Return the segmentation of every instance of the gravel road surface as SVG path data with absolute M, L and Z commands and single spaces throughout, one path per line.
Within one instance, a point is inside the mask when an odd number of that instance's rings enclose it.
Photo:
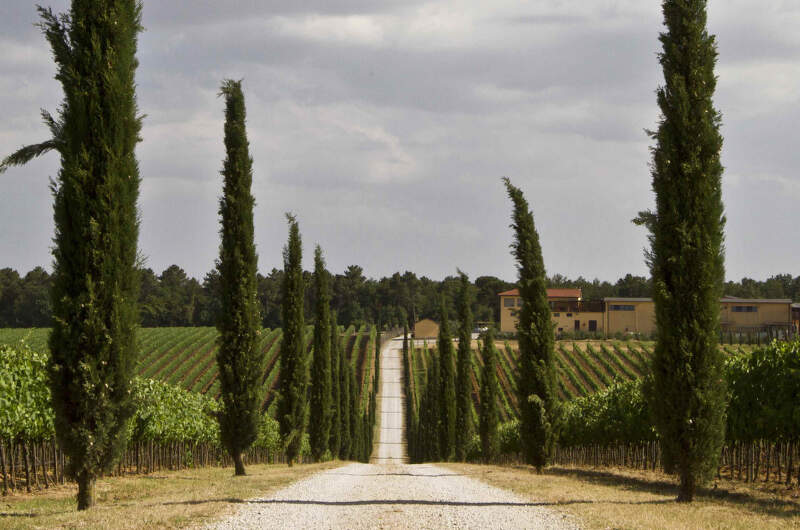
M 238 512 L 212 527 L 219 529 L 257 528 L 306 529 L 358 529 L 377 528 L 394 529 L 417 528 L 558 529 L 576 528 L 573 521 L 557 511 L 540 506 L 508 492 L 433 465 L 350 464 L 343 467 L 319 473 L 298 482 L 264 499 L 254 499 L 241 506 Z
M 351 464 L 308 477 L 268 497 L 251 500 L 239 507 L 235 514 L 210 526 L 219 529 L 264 528 L 308 529 L 425 528 L 556 529 L 576 528 L 573 521 L 557 511 L 538 505 L 509 492 L 433 465 L 408 465 L 404 431 L 405 400 L 402 385 L 402 341 L 390 340 L 381 351 L 380 429 L 371 464 Z

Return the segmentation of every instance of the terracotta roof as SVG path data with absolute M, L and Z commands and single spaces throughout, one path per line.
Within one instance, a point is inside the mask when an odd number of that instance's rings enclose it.
M 552 289 L 547 289 L 547 294 L 548 298 L 581 298 L 582 293 L 581 289 L 561 288 L 556 288 Z M 519 289 L 513 289 L 501 293 L 497 296 L 519 296 Z

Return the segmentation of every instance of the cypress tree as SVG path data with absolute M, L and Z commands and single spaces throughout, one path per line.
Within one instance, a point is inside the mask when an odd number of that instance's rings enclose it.
M 518 284 L 522 305 L 519 315 L 518 330 L 520 354 L 517 373 L 517 386 L 520 410 L 520 421 L 521 441 L 525 460 L 539 472 L 547 463 L 554 445 L 556 433 L 554 427 L 560 410 L 557 401 L 554 362 L 554 334 L 546 288 L 546 276 L 538 234 L 535 228 L 533 216 L 521 191 L 505 177 L 504 182 L 509 196 L 514 206 L 512 227 L 515 233 L 512 249 L 516 259 L 519 278 Z
M 137 35 L 141 28 L 141 4 L 134 0 L 73 1 L 68 15 L 55 16 L 50 9 L 37 8 L 42 19 L 41 27 L 53 51 L 57 78 L 65 94 L 56 119 L 44 110 L 41 114 L 53 137 L 39 144 L 27 146 L 1 161 L 0 172 L 52 150 L 60 152 L 61 167 L 51 186 L 54 196 L 54 267 L 51 292 L 53 317 L 48 368 L 57 438 L 68 457 L 70 475 L 78 481 L 77 503 L 79 511 L 93 506 L 96 477 L 111 470 L 125 449 L 128 422 L 134 411 L 129 388 L 137 358 L 135 337 L 139 278 L 137 268 L 139 170 L 134 151 L 141 127 L 135 93 Z
M 442 460 L 441 443 L 442 436 L 441 391 L 441 383 L 440 358 L 437 351 L 431 357 L 431 366 L 428 374 L 426 388 L 426 395 L 427 403 L 426 412 L 427 418 L 425 422 L 426 430 L 424 439 L 426 446 L 426 459 L 429 461 L 438 461 Z
M 226 99 L 224 137 L 226 152 L 222 173 L 224 178 L 223 195 L 220 200 L 221 234 L 220 256 L 217 265 L 220 289 L 220 311 L 217 316 L 218 342 L 217 360 L 221 390 L 222 406 L 218 417 L 221 441 L 233 459 L 237 476 L 245 475 L 242 453 L 256 440 L 261 417 L 260 413 L 263 391 L 260 379 L 263 372 L 264 354 L 258 347 L 260 328 L 259 304 L 257 298 L 257 258 L 254 241 L 253 207 L 255 202 L 251 192 L 252 166 L 245 126 L 245 104 L 240 81 L 225 80 L 221 88 L 221 94 Z
M 330 326 L 331 376 L 332 387 L 331 398 L 331 432 L 329 446 L 332 458 L 339 458 L 342 439 L 341 389 L 342 385 L 340 374 L 341 352 L 339 345 L 339 334 L 337 320 L 337 316 L 335 311 L 330 311 Z
M 341 437 L 340 458 L 343 460 L 349 460 L 351 451 L 353 435 L 352 437 L 350 410 L 351 401 L 350 368 L 346 353 L 340 348 L 339 363 L 340 361 L 340 382 L 341 392 L 340 396 L 341 424 Z M 341 342 L 336 345 L 341 347 Z
M 284 266 L 284 279 L 282 293 L 283 340 L 281 345 L 280 398 L 278 409 L 280 432 L 286 446 L 287 459 L 290 467 L 299 455 L 303 436 L 305 432 L 308 414 L 307 392 L 308 380 L 307 356 L 304 345 L 304 287 L 302 269 L 302 249 L 298 223 L 293 215 L 287 214 L 289 226 L 289 239 L 283 252 Z
M 471 346 L 473 322 L 471 307 L 472 303 L 472 287 L 466 274 L 459 271 L 460 283 L 457 301 L 457 307 L 459 322 L 459 342 L 457 351 L 456 402 L 455 452 L 457 461 L 466 461 L 467 446 L 472 436 L 473 427 L 472 422 L 471 381 L 470 377 L 472 362 L 472 355 Z
M 331 427 L 332 400 L 331 361 L 330 303 L 331 297 L 329 283 L 321 248 L 317 246 L 315 250 L 315 260 L 314 283 L 316 297 L 313 356 L 311 379 L 310 422 L 309 429 L 311 450 L 315 460 L 320 461 L 328 450 Z
M 484 364 L 481 377 L 480 396 L 480 408 L 479 427 L 483 460 L 488 463 L 494 460 L 499 452 L 499 440 L 498 435 L 499 415 L 498 406 L 499 386 L 497 376 L 497 353 L 494 342 L 494 333 L 493 324 L 490 324 L 489 328 L 484 336 L 483 345 L 483 358 Z
M 721 186 L 722 167 L 720 157 L 722 138 L 719 132 L 721 117 L 712 100 L 716 85 L 714 70 L 717 56 L 715 38 L 706 31 L 706 0 L 665 0 L 662 5 L 666 29 L 659 37 L 664 49 L 659 56 L 666 84 L 656 92 L 661 114 L 658 130 L 650 133 L 656 144 L 653 149 L 652 186 L 656 196 L 656 212 L 642 212 L 635 222 L 649 227 L 651 248 L 647 255 L 653 281 L 657 338 L 652 366 L 653 378 L 651 400 L 656 425 L 661 437 L 666 465 L 680 474 L 679 501 L 692 502 L 698 483 L 706 480 L 717 467 L 721 446 L 724 440 L 726 391 L 722 370 L 722 353 L 718 350 L 719 306 L 724 276 L 724 217 Z
M 441 419 L 440 428 L 440 456 L 445 462 L 453 459 L 455 452 L 456 426 L 456 385 L 455 363 L 452 339 L 450 334 L 448 316 L 446 306 L 446 301 L 443 294 L 440 300 L 440 317 L 441 321 L 438 338 L 440 387 L 440 415 Z
M 358 388 L 354 365 L 348 361 L 347 364 L 347 371 L 349 379 L 350 396 L 349 410 L 350 414 L 349 423 L 349 427 L 351 435 L 351 443 L 349 460 L 359 460 L 359 456 L 362 449 L 362 430 L 359 423 L 360 417 L 358 401 Z

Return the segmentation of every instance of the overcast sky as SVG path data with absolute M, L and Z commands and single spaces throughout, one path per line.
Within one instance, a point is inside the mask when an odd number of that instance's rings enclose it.
M 548 273 L 614 280 L 627 273 L 645 274 L 646 231 L 629 220 L 653 203 L 648 165 L 650 141 L 643 129 L 655 128 L 658 116 L 654 92 L 662 78 L 656 55 L 662 14 L 658 0 L 472 0 L 468 1 L 356 0 L 145 0 L 137 77 L 140 112 L 146 115 L 137 154 L 142 172 L 140 250 L 156 273 L 174 262 L 199 279 L 213 267 L 219 244 L 217 204 L 221 189 L 223 102 L 217 95 L 222 78 L 243 78 L 254 172 L 256 238 L 261 272 L 281 266 L 281 250 L 287 235 L 284 211 L 298 215 L 309 269 L 314 244 L 320 244 L 334 273 L 355 262 L 372 278 L 408 269 L 438 280 L 460 268 L 472 276 L 489 274 L 513 281 L 516 272 L 510 253 L 510 207 L 499 177 L 506 176 L 523 189 L 533 209 Z M 723 114 L 724 197 L 727 219 L 727 278 L 763 277 L 782 272 L 800 275 L 798 147 L 797 126 L 800 121 L 800 3 L 795 0 L 710 0 L 708 25 L 719 41 L 717 106 Z M 47 137 L 38 109 L 57 110 L 61 95 L 48 45 L 36 26 L 35 2 L 5 0 L 0 3 L 0 155 Z M 51 263 L 52 202 L 47 179 L 57 173 L 58 154 L 54 153 L 0 176 L 0 264 L 23 271 Z M 57 12 L 68 9 L 67 0 L 48 2 Z

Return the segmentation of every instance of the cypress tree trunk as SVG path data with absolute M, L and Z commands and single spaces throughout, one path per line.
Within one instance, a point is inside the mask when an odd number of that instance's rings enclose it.
M 472 362 L 471 342 L 473 323 L 471 307 L 472 303 L 472 296 L 471 285 L 466 274 L 459 270 L 460 286 L 457 302 L 459 325 L 459 341 L 457 353 L 456 406 L 455 449 L 457 461 L 466 461 L 467 446 L 472 436 L 472 420 L 471 383 L 470 377 Z
M 519 313 L 518 331 L 520 354 L 518 363 L 517 384 L 519 404 L 521 413 L 520 430 L 523 453 L 526 463 L 535 466 L 538 473 L 547 464 L 556 440 L 555 426 L 559 415 L 559 405 L 557 400 L 554 361 L 554 333 L 546 290 L 546 276 L 539 239 L 528 204 L 520 190 L 512 185 L 508 179 L 504 179 L 507 192 L 514 205 L 513 226 L 515 233 L 513 252 L 518 264 L 519 281 L 518 286 L 523 305 Z
M 135 96 L 135 82 L 137 35 L 141 28 L 141 4 L 135 0 L 74 1 L 68 15 L 56 16 L 48 9 L 39 8 L 43 31 L 52 48 L 57 70 L 56 77 L 62 84 L 64 98 L 57 119 L 45 112 L 41 113 L 53 137 L 40 144 L 24 147 L 1 162 L 0 172 L 54 149 L 61 156 L 61 168 L 51 187 L 54 194 L 54 268 L 51 293 L 53 324 L 50 339 L 49 371 L 57 437 L 69 458 L 71 475 L 80 477 L 84 486 L 93 485 L 96 476 L 111 470 L 125 449 L 127 423 L 133 411 L 129 389 L 136 360 L 135 337 L 138 291 L 137 259 L 139 174 L 134 152 L 141 127 Z M 79 510 L 94 505 L 93 487 L 80 489 Z
M 489 328 L 484 336 L 483 351 L 484 366 L 482 372 L 480 392 L 480 433 L 483 461 L 488 463 L 494 460 L 499 452 L 499 444 L 498 433 L 499 419 L 498 406 L 499 386 L 497 378 L 497 353 L 494 342 L 494 333 L 493 324 L 490 324 Z
M 330 330 L 331 372 L 332 391 L 331 394 L 331 424 L 330 447 L 331 456 L 334 458 L 339 458 L 342 440 L 341 385 L 340 369 L 341 359 L 341 354 L 339 346 L 339 335 L 336 312 L 330 311 Z
M 666 84 L 656 92 L 662 115 L 657 132 L 650 133 L 657 143 L 653 149 L 652 186 L 656 196 L 656 211 L 641 213 L 635 221 L 649 227 L 651 248 L 647 256 L 653 279 L 656 323 L 658 332 L 652 367 L 653 383 L 649 393 L 657 429 L 661 435 L 665 466 L 676 470 L 680 477 L 678 501 L 691 502 L 697 485 L 708 479 L 716 468 L 724 439 L 726 386 L 723 376 L 722 355 L 718 347 L 719 305 L 724 279 L 723 229 L 724 225 L 721 184 L 722 166 L 720 160 L 722 138 L 719 132 L 721 118 L 712 101 L 716 83 L 714 71 L 717 56 L 715 40 L 706 30 L 706 0 L 664 0 L 663 7 L 666 31 L 659 36 L 664 49 L 659 57 Z
M 320 461 L 328 451 L 328 447 L 331 428 L 331 412 L 332 405 L 331 390 L 330 321 L 330 293 L 327 270 L 326 270 L 321 248 L 317 246 L 315 250 L 315 261 L 314 284 L 316 299 L 312 371 L 311 376 L 310 420 L 309 429 L 311 450 L 315 460 Z
M 85 472 L 81 472 L 77 476 L 78 491 L 77 498 L 78 510 L 84 510 L 92 507 L 95 503 L 95 486 L 96 480 L 95 476 Z
M 305 432 L 308 414 L 307 389 L 308 383 L 307 358 L 304 346 L 303 335 L 305 330 L 304 319 L 304 286 L 302 272 L 302 248 L 298 224 L 294 216 L 287 214 L 289 225 L 289 240 L 283 252 L 284 264 L 284 273 L 282 312 L 284 326 L 281 353 L 280 392 L 281 398 L 278 408 L 281 435 L 286 445 L 286 455 L 290 466 L 299 455 L 303 436 Z
M 443 295 L 440 301 L 440 317 L 441 321 L 438 339 L 438 345 L 440 361 L 439 369 L 440 373 L 440 415 L 441 419 L 440 428 L 440 457 L 446 461 L 452 460 L 455 454 L 456 424 L 456 381 L 454 351 L 449 328 L 448 316 L 446 308 L 446 301 Z
M 221 439 L 235 463 L 235 476 L 246 475 L 241 454 L 257 439 L 263 390 L 260 380 L 264 370 L 264 354 L 258 347 L 260 320 L 257 296 L 257 256 L 255 251 L 253 215 L 254 199 L 251 193 L 252 175 L 252 164 L 245 127 L 246 110 L 240 81 L 225 80 L 220 91 L 225 98 L 225 138 L 226 156 L 222 172 L 224 178 L 223 195 L 220 200 L 221 234 L 220 256 L 216 266 L 219 272 L 220 311 L 217 317 L 217 328 L 219 332 L 217 359 L 221 389 L 222 405 L 218 418 Z

